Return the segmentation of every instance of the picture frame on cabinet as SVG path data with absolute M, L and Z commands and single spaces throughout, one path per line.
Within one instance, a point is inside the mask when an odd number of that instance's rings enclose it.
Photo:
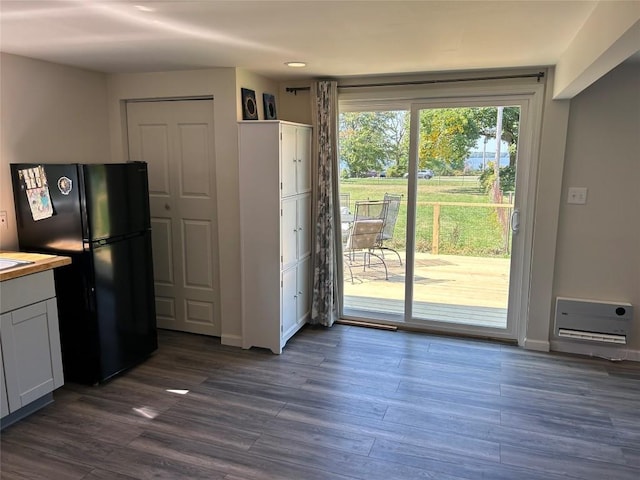
M 255 91 L 245 88 L 241 88 L 242 110 L 243 116 L 243 120 L 258 120 L 258 112 L 255 95 Z
M 275 98 L 274 94 L 263 93 L 264 119 L 267 120 L 276 120 L 277 118 Z

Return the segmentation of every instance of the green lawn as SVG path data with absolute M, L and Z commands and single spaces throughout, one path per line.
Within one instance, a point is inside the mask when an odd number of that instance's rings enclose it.
M 497 209 L 492 207 L 454 206 L 442 205 L 440 213 L 440 230 L 439 253 L 475 256 L 508 256 L 507 234 L 498 217 Z M 491 203 L 489 196 L 481 191 L 477 177 L 435 177 L 429 180 L 418 179 L 416 237 L 416 251 L 421 252 L 430 252 L 433 248 L 433 217 L 434 207 L 424 202 L 449 202 L 483 204 Z M 406 179 L 390 178 L 364 178 L 360 179 L 340 179 L 340 193 L 350 193 L 351 208 L 353 211 L 355 200 L 381 200 L 385 193 L 402 194 L 405 200 L 408 196 Z M 406 240 L 406 200 L 402 202 L 393 240 L 384 244 L 398 250 L 405 250 Z M 511 212 L 506 208 L 504 215 Z

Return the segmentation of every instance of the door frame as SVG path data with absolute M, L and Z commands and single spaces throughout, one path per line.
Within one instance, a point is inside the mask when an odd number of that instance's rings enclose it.
M 518 235 L 513 236 L 510 277 L 507 330 L 432 322 L 411 320 L 412 282 L 405 282 L 405 314 L 402 323 L 390 319 L 384 323 L 401 325 L 411 329 L 478 336 L 517 341 L 523 347 L 528 323 L 528 312 L 530 293 L 534 221 L 537 179 L 538 174 L 542 115 L 545 84 L 541 82 L 521 84 L 503 83 L 482 86 L 455 85 L 447 88 L 429 87 L 382 88 L 374 91 L 340 93 L 338 111 L 406 110 L 411 111 L 409 169 L 415 168 L 419 122 L 417 117 L 419 108 L 431 108 L 516 105 L 521 107 L 518 153 L 519 158 L 514 209 L 519 210 L 520 226 Z M 409 202 L 407 210 L 407 253 L 405 279 L 413 278 L 413 266 L 416 206 L 414 202 Z M 408 198 L 416 198 L 417 181 L 409 177 Z M 339 317 L 354 320 L 373 320 L 344 315 L 342 293 L 341 293 Z M 344 282 L 342 274 L 339 282 Z M 518 265 L 513 266 L 519 257 Z

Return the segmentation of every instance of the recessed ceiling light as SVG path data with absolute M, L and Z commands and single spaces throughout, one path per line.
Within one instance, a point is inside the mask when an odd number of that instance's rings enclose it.
M 154 8 L 142 5 L 134 5 L 134 9 L 135 8 L 140 11 L 145 12 L 153 12 L 157 9 Z
M 293 68 L 299 68 L 306 67 L 307 64 L 305 62 L 297 61 L 293 61 L 289 62 L 286 62 L 285 65 L 286 65 Z

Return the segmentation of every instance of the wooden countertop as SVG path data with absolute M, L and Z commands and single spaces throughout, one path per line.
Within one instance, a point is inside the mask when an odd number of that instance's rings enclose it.
M 47 270 L 67 265 L 71 263 L 71 258 L 63 256 L 21 252 L 16 252 L 0 251 L 0 258 L 15 260 L 30 261 L 35 263 L 22 265 L 0 271 L 0 281 L 4 281 Z

